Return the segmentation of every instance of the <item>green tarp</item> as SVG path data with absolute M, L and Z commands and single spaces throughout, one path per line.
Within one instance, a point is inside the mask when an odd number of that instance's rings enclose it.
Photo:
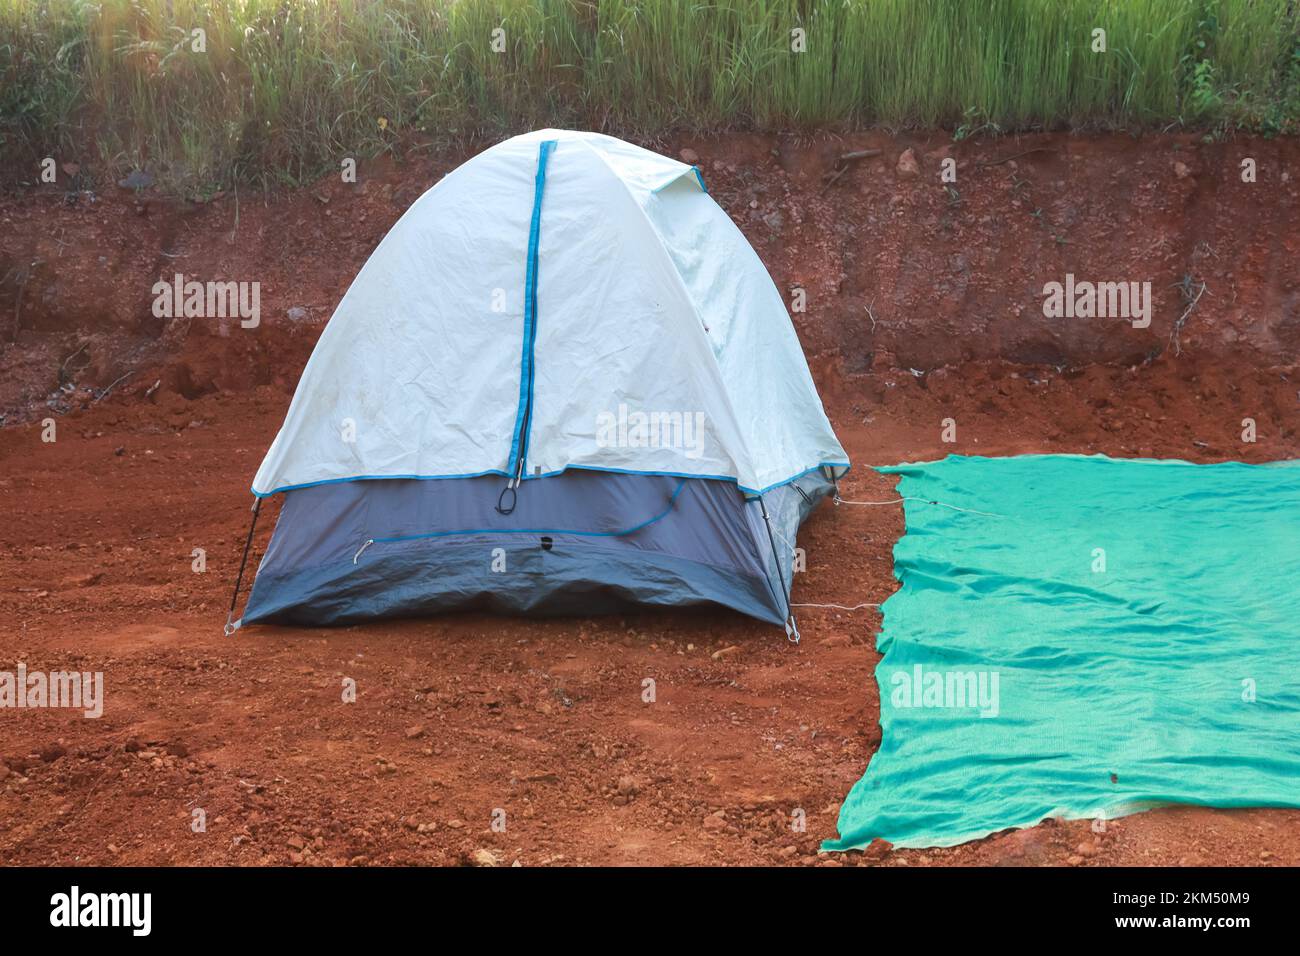
M 1300 461 L 1257 466 L 1046 455 L 995 459 L 953 456 L 938 462 L 880 469 L 901 476 L 898 491 L 905 501 L 906 532 L 895 548 L 895 571 L 902 588 L 885 602 L 876 676 L 881 698 L 882 744 L 842 806 L 834 849 L 861 847 L 878 837 L 902 847 L 948 846 L 1050 817 L 1111 818 L 1168 802 L 1225 807 L 1300 806 Z

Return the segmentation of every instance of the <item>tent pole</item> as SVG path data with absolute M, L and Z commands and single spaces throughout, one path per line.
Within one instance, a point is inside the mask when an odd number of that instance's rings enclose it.
M 240 622 L 234 621 L 234 614 L 245 568 L 250 551 L 262 499 L 256 496 L 252 508 L 252 517 L 243 552 L 226 624 L 224 628 L 224 635 L 231 636 L 239 626 Z
M 779 555 L 775 544 L 775 540 L 769 517 L 762 495 L 758 496 L 761 514 L 764 519 L 783 595 L 785 597 L 787 614 L 785 625 L 788 640 L 797 645 L 800 641 L 800 634 L 790 604 L 789 593 L 786 586 Z

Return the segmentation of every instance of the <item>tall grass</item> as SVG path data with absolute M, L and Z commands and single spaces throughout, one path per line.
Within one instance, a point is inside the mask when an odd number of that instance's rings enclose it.
M 1300 14 L 1293 0 L 229 0 L 4 0 L 0 7 L 0 148 L 6 159 L 54 155 L 111 173 L 137 165 L 190 188 L 253 180 L 300 181 L 338 163 L 338 157 L 374 155 L 420 137 L 463 138 L 549 125 L 572 125 L 647 136 L 674 129 L 942 125 L 957 132 L 1072 126 L 1241 125 L 1268 131 L 1294 131 L 1300 121 Z M 1106 30 L 1107 52 L 1092 52 L 1093 29 Z M 792 52 L 792 29 L 804 31 L 807 52 Z M 206 31 L 206 51 L 193 50 L 193 29 Z

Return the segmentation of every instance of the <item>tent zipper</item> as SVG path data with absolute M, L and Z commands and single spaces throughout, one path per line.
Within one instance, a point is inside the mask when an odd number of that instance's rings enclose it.
M 533 401 L 537 312 L 537 280 L 541 214 L 547 162 L 556 144 L 555 139 L 540 143 L 536 170 L 534 200 L 530 226 L 525 277 L 524 324 L 520 382 L 520 399 L 507 470 L 510 477 L 499 498 L 496 509 L 499 513 L 507 515 L 513 512 L 517 498 L 517 490 L 525 474 Z

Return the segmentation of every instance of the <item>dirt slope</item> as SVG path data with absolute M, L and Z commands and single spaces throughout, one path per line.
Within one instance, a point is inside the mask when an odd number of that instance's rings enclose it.
M 7 622 L 0 668 L 103 670 L 108 686 L 104 717 L 89 721 L 62 711 L 0 711 L 0 859 L 10 863 L 459 863 L 494 857 L 507 864 L 817 863 L 816 844 L 834 834 L 836 808 L 878 744 L 873 611 L 804 610 L 804 644 L 792 647 L 780 631 L 725 612 L 636 613 L 624 617 L 536 621 L 469 615 L 333 629 L 251 628 L 228 640 L 220 632 L 248 516 L 248 481 L 277 428 L 321 324 L 376 241 L 424 186 L 461 157 L 442 156 L 363 171 L 361 186 L 331 184 L 269 201 L 247 195 L 183 209 L 132 196 L 21 195 L 0 199 L 0 276 L 32 260 L 22 294 L 6 279 L 0 317 L 20 306 L 18 340 L 0 358 L 9 425 L 0 431 L 0 613 Z M 892 483 L 864 466 L 960 453 L 1082 452 L 1256 462 L 1300 455 L 1296 242 L 1296 144 L 1047 138 L 959 146 L 958 200 L 936 183 L 943 143 L 864 137 L 799 145 L 755 136 L 670 144 L 696 150 L 713 194 L 743 227 L 783 290 L 802 282 L 810 308 L 794 316 L 831 419 L 857 466 L 845 484 L 846 498 L 887 499 Z M 844 855 L 822 865 L 1300 863 L 1300 812 L 1174 809 L 1127 818 L 1094 835 L 1085 823 L 1053 823 L 947 850 Z M 810 568 L 795 581 L 796 601 L 847 604 L 882 601 L 894 589 L 890 551 L 903 526 L 899 509 L 823 506 L 801 535 Z M 1121 322 L 1043 319 L 1036 291 L 1068 270 L 1098 279 L 1152 280 L 1157 314 L 1145 335 Z M 154 320 L 148 288 L 170 273 L 262 281 L 263 326 Z M 886 149 L 824 189 L 821 178 L 842 151 L 874 145 Z M 1208 287 L 1171 347 L 1184 274 Z M 1234 162 L 1241 151 L 1258 157 L 1261 181 L 1241 194 Z M 913 145 L 921 174 L 898 173 L 898 154 Z M 59 410 L 57 442 L 40 441 L 48 409 Z M 1259 441 L 1240 442 L 1242 418 L 1258 421 Z M 943 418 L 958 421 L 957 443 L 939 441 Z M 357 703 L 341 702 L 342 679 L 357 680 Z M 207 573 L 192 572 L 193 548 L 206 549 Z M 191 832 L 193 809 L 206 811 L 207 833 Z M 644 678 L 656 680 L 657 701 L 642 702 Z M 794 810 L 806 811 L 806 832 L 791 829 Z M 505 810 L 505 833 L 490 829 L 495 810 Z M 1040 145 L 1046 151 L 978 168 Z

